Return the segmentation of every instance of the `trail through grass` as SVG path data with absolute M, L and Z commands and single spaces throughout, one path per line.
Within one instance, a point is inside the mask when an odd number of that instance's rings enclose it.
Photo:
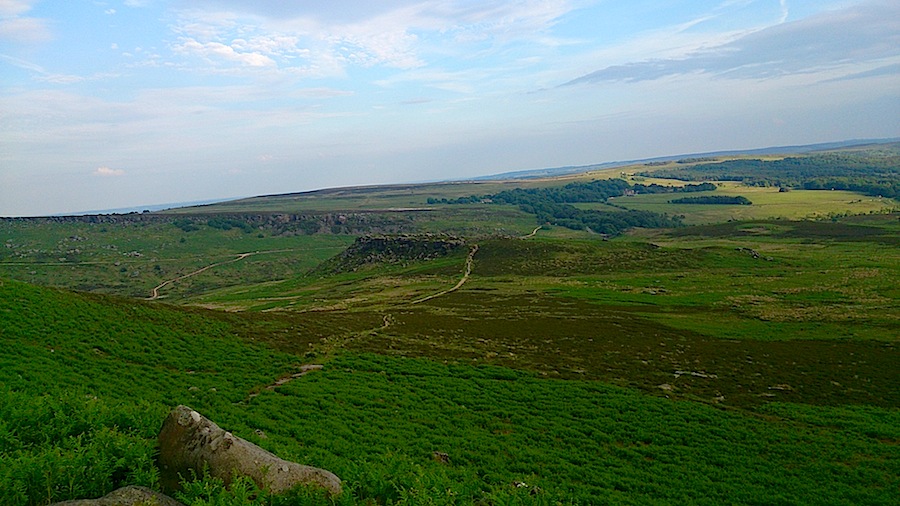
M 809 503 L 890 503 L 899 484 L 898 410 L 871 406 L 813 407 L 789 403 L 767 405 L 757 414 L 668 399 L 594 381 L 542 379 L 531 373 L 495 366 L 476 366 L 465 360 L 433 360 L 349 353 L 326 359 L 324 369 L 278 386 L 275 380 L 300 369 L 299 356 L 275 350 L 244 335 L 236 315 L 191 312 L 148 303 L 76 295 L 3 280 L 2 284 L 0 346 L 0 502 L 14 506 L 101 495 L 126 483 L 155 487 L 159 477 L 154 458 L 154 439 L 164 415 L 175 403 L 187 403 L 238 436 L 244 437 L 285 458 L 330 469 L 344 479 L 345 493 L 335 504 L 645 504 L 649 502 L 706 504 Z M 244 484 L 229 493 L 210 481 L 190 485 L 180 497 L 186 504 L 207 504 L 211 497 L 230 505 L 322 504 L 323 498 L 313 491 L 300 491 L 282 499 L 254 492 Z M 306 332 L 294 336 L 319 342 Z

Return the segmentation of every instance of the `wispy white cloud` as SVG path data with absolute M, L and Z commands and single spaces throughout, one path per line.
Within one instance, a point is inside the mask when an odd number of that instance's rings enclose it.
M 900 4 L 893 2 L 871 1 L 841 10 L 827 12 L 798 21 L 781 23 L 739 37 L 732 41 L 677 57 L 637 61 L 606 67 L 573 80 L 565 84 L 652 80 L 665 77 L 700 73 L 727 78 L 768 78 L 834 68 L 848 63 L 877 62 L 900 56 Z
M 116 169 L 104 166 L 102 166 L 95 169 L 92 173 L 94 176 L 107 177 L 116 177 L 123 176 L 127 173 L 122 169 Z
M 185 39 L 173 47 L 176 52 L 184 54 L 198 56 L 206 59 L 211 62 L 222 60 L 252 67 L 266 67 L 275 65 L 275 61 L 265 55 L 255 52 L 242 52 L 238 51 L 232 46 L 216 42 L 209 42 L 201 43 L 194 39 Z
M 88 79 L 81 76 L 52 73 L 48 71 L 41 66 L 37 64 L 8 55 L 0 54 L 0 60 L 4 61 L 14 66 L 35 73 L 37 81 L 46 82 L 56 84 L 71 84 L 81 82 Z
M 313 5 L 297 2 L 241 2 L 229 0 L 194 0 L 185 3 L 173 30 L 208 49 L 210 43 L 225 44 L 237 52 L 248 51 L 267 56 L 282 70 L 300 70 L 321 76 L 342 75 L 349 66 L 398 68 L 407 70 L 429 65 L 431 56 L 445 57 L 450 54 L 472 55 L 467 45 L 476 44 L 501 47 L 509 43 L 527 41 L 538 44 L 555 44 L 547 32 L 558 19 L 576 8 L 570 0 L 525 0 L 513 3 L 497 0 L 474 3 L 458 0 L 359 2 L 352 0 L 341 0 Z
M 845 81 L 878 77 L 892 77 L 900 79 L 900 62 L 881 66 L 865 71 L 843 75 L 839 77 L 831 79 L 830 81 Z
M 48 73 L 40 76 L 36 79 L 39 81 L 54 84 L 67 85 L 79 83 L 89 80 L 82 76 L 66 74 L 52 74 Z M 101 76 L 95 76 L 94 79 L 99 79 Z
M 47 20 L 25 15 L 29 12 L 37 0 L 0 0 L 0 41 L 4 40 L 16 43 L 26 44 L 44 42 L 52 38 L 52 34 Z
M 39 73 L 46 73 L 46 70 L 38 64 L 31 62 L 12 56 L 4 54 L 0 54 L 0 59 L 7 63 L 19 68 Z
M 378 80 L 374 83 L 383 87 L 390 88 L 401 84 L 414 83 L 436 89 L 465 94 L 473 93 L 475 89 L 473 83 L 480 82 L 486 78 L 485 72 L 475 69 L 470 69 L 459 71 L 452 71 L 421 69 L 413 70 L 397 74 L 387 78 Z
M 0 16 L 5 17 L 17 16 L 18 15 L 28 11 L 36 1 L 34 0 L 0 0 Z

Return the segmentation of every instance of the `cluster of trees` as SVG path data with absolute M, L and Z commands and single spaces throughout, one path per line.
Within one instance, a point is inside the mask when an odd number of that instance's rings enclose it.
M 705 182 L 707 183 L 693 184 L 688 184 L 681 187 L 673 186 L 668 186 L 656 184 L 645 185 L 641 184 L 634 184 L 632 188 L 636 194 L 649 194 L 672 193 L 687 193 L 707 191 L 712 191 L 716 190 L 716 184 Z
M 900 197 L 900 173 L 892 180 L 883 179 L 881 180 L 875 180 L 863 178 L 817 178 L 808 180 L 803 182 L 800 187 L 804 189 L 817 190 L 827 189 L 853 191 L 872 196 L 879 196 L 891 198 Z
M 689 184 L 680 187 L 655 184 L 646 185 L 642 184 L 631 185 L 622 179 L 607 179 L 588 182 L 578 182 L 559 187 L 522 189 L 518 188 L 504 191 L 496 194 L 474 195 L 454 199 L 440 198 L 427 198 L 427 204 L 460 204 L 493 203 L 519 205 L 526 204 L 532 204 L 536 201 L 558 203 L 582 203 L 605 202 L 610 198 L 625 195 L 630 191 L 636 194 L 685 193 L 716 190 L 716 186 L 711 183 Z
M 243 230 L 245 233 L 249 233 L 255 229 L 250 223 L 238 219 L 221 217 L 214 217 L 206 221 L 205 224 L 212 228 L 226 231 L 235 228 Z M 172 221 L 173 225 L 185 232 L 191 232 L 200 230 L 200 225 L 204 223 L 195 219 L 187 218 L 179 218 Z
M 251 224 L 237 219 L 218 217 L 208 219 L 207 224 L 209 227 L 226 231 L 235 228 L 243 230 L 243 232 L 248 233 L 252 232 L 254 228 Z
M 189 232 L 196 231 L 201 228 L 191 220 L 186 218 L 181 218 L 173 221 L 173 225 L 178 228 L 179 228 L 185 232 Z
M 869 154 L 863 153 L 835 153 L 801 157 L 791 157 L 778 160 L 745 159 L 725 161 L 718 163 L 704 163 L 688 167 L 642 173 L 641 175 L 691 181 L 704 180 L 737 181 L 753 186 L 773 186 L 808 189 L 831 189 L 855 191 L 873 196 L 900 197 L 900 154 Z
M 534 210 L 538 221 L 575 230 L 589 230 L 596 233 L 613 236 L 635 227 L 652 228 L 661 228 L 674 227 L 682 225 L 681 218 L 653 212 L 633 210 L 611 211 L 583 210 L 567 204 L 558 204 L 554 206 Z
M 607 235 L 615 235 L 629 228 L 636 227 L 656 228 L 677 226 L 681 224 L 680 218 L 653 212 L 622 209 L 618 211 L 604 211 L 580 209 L 571 204 L 606 202 L 612 197 L 625 196 L 628 192 L 641 193 L 666 193 L 708 191 L 716 189 L 714 184 L 707 183 L 677 187 L 657 185 L 630 184 L 623 179 L 607 179 L 588 182 L 576 182 L 560 187 L 523 189 L 517 188 L 490 195 L 461 197 L 456 199 L 428 199 L 428 203 L 461 204 L 484 203 L 516 205 L 522 210 L 537 217 L 539 222 L 579 230 L 588 230 Z
M 745 197 L 741 196 L 700 196 L 698 197 L 686 197 L 669 200 L 669 203 L 678 204 L 710 204 L 714 205 L 718 204 L 741 205 L 752 205 L 751 201 Z

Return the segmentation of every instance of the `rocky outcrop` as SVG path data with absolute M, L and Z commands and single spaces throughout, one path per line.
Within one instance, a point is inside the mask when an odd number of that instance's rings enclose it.
M 319 266 L 318 270 L 327 273 L 352 272 L 367 266 L 389 264 L 405 264 L 432 260 L 452 254 L 468 246 L 464 239 L 446 235 L 424 234 L 402 235 L 369 235 L 357 238 L 353 245 L 337 256 L 330 259 Z
M 174 409 L 166 418 L 158 438 L 160 450 L 159 456 L 160 482 L 164 491 L 179 490 L 181 477 L 191 477 L 191 471 L 200 476 L 206 469 L 211 476 L 221 479 L 228 486 L 235 477 L 246 476 L 253 480 L 257 485 L 274 493 L 280 493 L 302 484 L 322 487 L 332 495 L 341 494 L 341 480 L 329 471 L 284 460 L 261 448 L 222 429 L 214 423 L 189 407 L 181 405 Z
M 144 487 L 134 486 L 129 486 L 116 490 L 101 498 L 95 499 L 87 499 L 66 501 L 52 504 L 51 506 L 184 506 L 183 504 L 169 497 Z

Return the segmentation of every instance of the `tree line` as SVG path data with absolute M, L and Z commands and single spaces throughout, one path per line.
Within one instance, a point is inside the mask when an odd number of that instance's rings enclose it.
M 790 157 L 778 160 L 745 159 L 724 161 L 717 163 L 703 163 L 691 166 L 641 173 L 640 175 L 690 181 L 706 180 L 737 181 L 750 186 L 767 186 L 813 190 L 828 189 L 853 191 L 872 196 L 881 196 L 891 198 L 900 197 L 900 155 L 892 152 L 882 153 L 833 153 L 801 157 Z
M 613 211 L 587 210 L 574 207 L 574 203 L 608 203 L 609 199 L 627 194 L 670 193 L 683 193 L 715 190 L 715 185 L 710 183 L 690 184 L 680 187 L 657 185 L 630 184 L 622 179 L 606 179 L 587 182 L 575 182 L 560 187 L 538 188 L 517 188 L 493 194 L 468 196 L 455 199 L 428 198 L 428 204 L 465 204 L 482 203 L 516 205 L 524 212 L 535 215 L 539 222 L 577 230 L 587 230 L 606 235 L 616 235 L 629 228 L 638 227 L 655 228 L 681 226 L 681 218 L 653 212 L 621 209 Z

